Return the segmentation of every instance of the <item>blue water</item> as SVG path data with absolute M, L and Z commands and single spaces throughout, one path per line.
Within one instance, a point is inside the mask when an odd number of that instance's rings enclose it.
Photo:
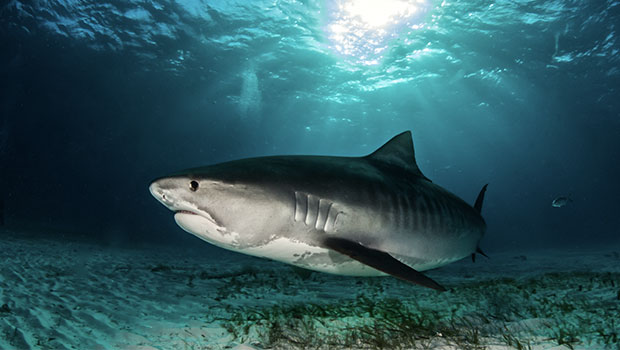
M 618 241 L 620 179 L 620 58 L 617 28 L 620 21 L 620 1 L 382 1 L 380 7 L 371 1 L 12 1 L 0 6 L 0 165 L 0 186 L 6 227 L 83 236 L 117 244 L 144 242 L 197 242 L 181 230 L 146 190 L 150 180 L 175 170 L 243 157 L 279 154 L 366 155 L 403 130 L 412 130 L 419 167 L 427 177 L 472 203 L 482 184 L 490 183 L 483 213 L 489 228 L 482 245 L 487 250 L 603 244 Z M 561 209 L 550 206 L 553 198 L 570 195 L 573 201 Z

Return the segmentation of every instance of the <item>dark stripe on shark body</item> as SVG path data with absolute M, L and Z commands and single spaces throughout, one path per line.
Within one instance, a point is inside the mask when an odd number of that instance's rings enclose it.
M 443 196 L 437 197 L 437 199 L 440 209 L 440 213 L 439 217 L 440 227 L 441 230 L 445 230 L 448 229 L 450 220 L 451 220 L 450 213 L 449 205 L 448 204 Z
M 420 194 L 418 194 L 415 201 L 416 202 L 415 206 L 415 210 L 417 214 L 417 217 L 416 230 L 422 231 L 426 229 L 426 220 L 427 218 L 425 202 L 424 197 Z
M 460 208 L 454 208 L 453 213 L 453 221 L 454 219 L 453 225 L 458 228 L 464 227 L 465 225 L 465 220 L 462 209 Z
M 442 220 L 443 210 L 441 203 L 437 198 L 432 197 L 430 200 L 431 200 L 435 209 L 434 214 L 433 213 L 434 230 L 439 231 L 443 230 L 442 224 L 443 224 Z
M 405 209 L 407 216 L 407 230 L 412 231 L 416 230 L 419 220 L 418 218 L 419 214 L 416 209 L 416 202 L 417 202 L 416 198 L 407 195 L 404 196 L 405 202 Z
M 451 206 L 448 200 L 445 196 L 442 195 L 437 197 L 437 201 L 440 207 L 440 215 L 439 217 L 441 230 L 448 230 L 451 225 L 452 218 L 451 215 Z
M 400 231 L 400 220 L 398 211 L 397 213 L 398 207 L 398 199 L 396 193 L 391 192 L 388 194 L 384 195 L 386 202 L 388 206 L 387 210 L 388 216 L 388 223 L 396 223 L 396 229 Z
M 419 213 L 416 208 L 416 206 L 417 200 L 408 195 L 405 196 L 406 202 L 406 211 L 408 216 L 407 225 L 408 230 L 412 231 L 416 230 L 417 226 L 419 223 Z
M 391 214 L 393 224 L 395 225 L 396 230 L 400 231 L 400 229 L 401 231 L 403 226 L 402 219 L 403 219 L 402 210 L 400 203 L 400 197 L 398 193 L 393 193 L 390 197 L 391 204 L 392 216 Z
M 374 184 L 373 183 L 370 187 L 369 195 L 370 203 L 374 203 L 378 208 L 378 212 L 383 212 L 381 211 L 385 208 L 384 207 L 382 199 L 381 190 L 378 185 Z
M 396 195 L 399 217 L 399 226 L 401 230 L 410 231 L 409 223 L 410 218 L 411 220 L 410 214 L 407 203 L 407 196 L 403 196 L 401 193 Z
M 431 197 L 426 194 L 425 194 L 424 198 L 427 205 L 427 211 L 428 217 L 427 228 L 431 230 L 435 229 L 437 224 L 435 220 L 437 209 L 434 202 Z
M 407 204 L 407 210 L 409 217 L 409 230 L 413 231 L 420 229 L 421 215 L 418 207 L 419 199 L 415 197 L 406 196 Z
M 400 230 L 409 231 L 411 230 L 409 223 L 411 219 L 411 213 L 409 210 L 409 198 L 407 198 L 407 195 L 397 194 L 396 199 L 398 202 L 398 225 Z
M 438 209 L 437 217 L 437 221 L 439 226 L 439 230 L 444 230 L 445 228 L 446 221 L 447 209 L 443 200 L 440 196 L 436 196 L 434 200 Z
M 451 204 L 451 200 L 447 196 L 443 196 L 445 205 L 447 209 L 447 214 L 446 218 L 448 219 L 447 224 L 450 229 L 455 229 L 463 226 L 459 223 L 460 219 L 459 218 L 461 214 L 461 210 L 458 207 Z
M 431 200 L 427 197 L 425 193 L 422 196 L 424 206 L 424 210 L 425 224 L 423 228 L 425 230 L 430 231 L 428 230 L 433 230 L 435 224 L 434 219 L 434 215 L 435 209 Z
M 441 230 L 441 213 L 442 209 L 440 203 L 434 198 L 430 196 L 429 197 L 428 199 L 431 204 L 433 209 L 432 214 L 432 229 L 437 231 Z

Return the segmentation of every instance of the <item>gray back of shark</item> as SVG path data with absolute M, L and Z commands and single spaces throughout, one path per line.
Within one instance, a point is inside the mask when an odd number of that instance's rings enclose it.
M 243 159 L 189 170 L 156 180 L 150 186 L 151 193 L 164 205 L 175 212 L 175 220 L 183 229 L 216 246 L 251 255 L 268 258 L 313 270 L 344 275 L 367 276 L 390 275 L 437 290 L 445 290 L 442 286 L 419 272 L 448 264 L 479 252 L 478 244 L 487 227 L 480 213 L 486 185 L 482 189 L 473 207 L 444 189 L 434 184 L 421 173 L 416 163 L 411 133 L 407 131 L 396 136 L 372 154 L 364 157 L 279 156 Z

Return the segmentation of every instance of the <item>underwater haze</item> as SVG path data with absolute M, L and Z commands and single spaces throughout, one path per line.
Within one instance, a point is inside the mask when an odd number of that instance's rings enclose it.
M 620 46 L 617 33 L 620 11 L 618 1 L 389 1 L 382 5 L 369 1 L 11 1 L 1 7 L 2 117 L 0 121 L 1 191 L 6 226 L 34 230 L 41 228 L 115 242 L 194 242 L 179 230 L 147 192 L 151 179 L 182 169 L 251 156 L 282 154 L 366 155 L 403 130 L 412 130 L 418 164 L 426 176 L 472 204 L 482 184 L 490 183 L 484 213 L 489 228 L 483 246 L 494 249 L 600 244 L 619 239 L 620 157 Z M 554 197 L 570 195 L 572 202 L 561 208 L 551 207 Z
M 8 0 L 0 3 L 0 339 L 0 349 L 412 349 L 619 349 L 620 269 L 620 0 L 153 0 Z M 148 189 L 153 180 L 181 170 L 244 158 L 277 155 L 366 156 L 406 130 L 412 131 L 416 162 L 424 176 L 473 205 L 482 186 L 489 183 L 481 213 L 488 227 L 479 245 L 491 258 L 478 257 L 474 265 L 469 258 L 425 273 L 448 291 L 441 293 L 393 278 L 346 277 L 292 268 L 284 264 L 225 251 L 184 232 Z

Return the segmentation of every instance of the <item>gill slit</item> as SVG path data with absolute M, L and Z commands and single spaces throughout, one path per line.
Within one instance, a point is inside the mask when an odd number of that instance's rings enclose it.
M 326 232 L 332 231 L 341 212 L 335 207 L 334 202 L 301 192 L 295 191 L 294 217 L 293 218 L 295 222 L 301 222 L 305 225 Z

